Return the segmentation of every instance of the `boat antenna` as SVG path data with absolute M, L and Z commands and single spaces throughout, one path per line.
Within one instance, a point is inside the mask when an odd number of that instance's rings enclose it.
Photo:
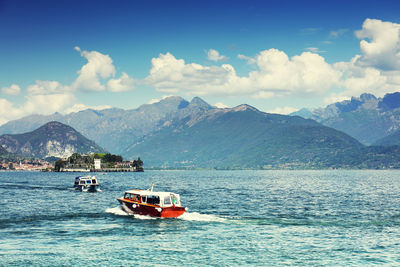
M 153 181 L 152 184 L 149 190 L 149 191 L 153 191 L 154 183 Z

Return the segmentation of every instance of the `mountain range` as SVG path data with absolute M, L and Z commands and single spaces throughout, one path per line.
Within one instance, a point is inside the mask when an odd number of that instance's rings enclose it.
M 141 157 L 147 167 L 184 168 L 294 168 L 381 168 L 400 167 L 400 158 L 399 147 L 365 146 L 367 142 L 363 139 L 353 138 L 358 126 L 370 130 L 365 136 L 375 136 L 375 141 L 389 135 L 398 125 L 393 117 L 396 112 L 400 112 L 396 93 L 388 95 L 381 99 L 369 94 L 365 94 L 347 101 L 333 104 L 323 109 L 309 111 L 310 119 L 299 117 L 264 113 L 248 105 L 242 105 L 232 108 L 215 108 L 196 96 L 190 102 L 180 97 L 168 97 L 156 103 L 143 105 L 136 109 L 126 110 L 116 108 L 97 111 L 91 109 L 65 115 L 57 113 L 48 116 L 34 115 L 4 124 L 0 128 L 0 133 L 15 133 L 29 131 L 53 120 L 68 124 L 112 153 L 119 154 L 128 159 Z M 372 122 L 379 126 L 384 125 L 392 130 L 375 129 L 367 122 Z M 392 117 L 390 127 L 380 121 L 387 116 Z M 48 152 L 35 152 L 35 155 L 48 155 Z M 307 115 L 307 110 L 303 110 L 303 116 Z M 333 128 L 339 128 L 344 127 L 346 131 Z M 374 116 L 363 117 L 359 114 Z M 346 125 L 354 127 L 349 130 Z
M 59 122 L 53 121 L 46 124 L 31 132 L 27 132 L 22 134 L 6 134 L 0 136 L 0 145 L 1 149 L 11 153 L 27 157 L 43 158 L 50 157 L 61 157 L 59 158 L 67 157 L 74 153 L 105 152 L 105 150 L 79 133 L 71 127 Z
M 303 109 L 291 114 L 306 118 L 310 118 L 319 122 L 326 126 L 342 131 L 357 139 L 364 144 L 369 145 L 383 145 L 387 146 L 400 144 L 400 135 L 399 131 L 400 127 L 400 93 L 396 92 L 395 93 L 387 94 L 382 98 L 378 98 L 371 94 L 363 94 L 358 97 L 353 97 L 349 100 L 344 101 L 331 104 L 323 108 L 312 110 Z

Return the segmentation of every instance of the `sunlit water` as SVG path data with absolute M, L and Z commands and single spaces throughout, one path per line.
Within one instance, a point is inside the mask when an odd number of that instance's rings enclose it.
M 346 266 L 363 265 L 400 265 L 400 171 L 147 171 L 143 173 L 108 173 L 104 175 L 96 174 L 103 191 L 95 193 L 84 193 L 71 189 L 77 174 L 57 173 L 36 173 L 0 172 L 0 266 L 28 266 L 32 265 L 53 266 L 93 266 L 124 266 L 138 264 L 142 266 L 173 266 L 196 265 L 231 266 L 318 265 Z M 178 219 L 157 219 L 144 216 L 131 216 L 122 211 L 116 199 L 127 189 L 147 189 L 154 180 L 156 191 L 171 191 L 180 194 L 183 205 L 190 210 Z

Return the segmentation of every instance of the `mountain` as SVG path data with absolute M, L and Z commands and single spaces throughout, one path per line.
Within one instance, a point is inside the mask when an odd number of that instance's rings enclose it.
M 43 158 L 48 157 L 67 157 L 76 152 L 78 153 L 99 152 L 105 152 L 105 150 L 92 141 L 82 135 L 71 127 L 61 123 L 53 121 L 48 123 L 33 131 L 21 134 L 7 134 L 0 136 L 0 146 L 9 152 L 29 157 Z
M 288 115 L 293 116 L 299 116 L 303 118 L 307 119 L 311 118 L 312 114 L 312 111 L 306 108 L 303 108 L 299 110 Z
M 188 114 L 196 113 L 214 108 L 196 96 L 190 103 L 181 97 L 173 96 L 164 99 L 156 103 L 143 105 L 136 109 L 126 110 L 114 108 L 97 111 L 90 109 L 64 115 L 57 113 L 48 116 L 40 115 L 33 115 L 17 120 L 8 122 L 0 127 L 0 134 L 13 134 L 31 131 L 50 121 L 55 120 L 65 124 L 69 125 L 101 146 L 113 153 L 118 154 L 125 150 L 127 146 L 136 142 L 144 136 L 158 130 L 175 118 L 179 118 Z
M 372 161 L 367 167 L 375 167 L 380 166 L 382 160 L 377 163 L 373 159 L 376 152 L 366 147 L 356 140 L 346 134 L 320 124 L 312 120 L 289 116 L 263 113 L 253 107 L 246 105 L 241 105 L 231 109 L 214 109 L 206 111 L 202 115 L 188 116 L 174 121 L 169 125 L 129 147 L 124 154 L 130 157 L 140 157 L 146 159 L 146 166 L 163 167 L 169 168 L 174 167 L 234 168 L 330 168 L 363 167 L 364 162 Z M 369 154 L 368 159 L 363 154 Z
M 394 132 L 394 133 L 380 139 L 376 141 L 373 145 L 376 146 L 400 146 L 400 131 L 399 131 Z
M 311 116 L 305 116 L 309 118 L 316 120 L 324 125 L 346 133 L 355 138 L 364 144 L 373 144 L 382 138 L 396 132 L 400 127 L 400 93 L 396 92 L 397 93 L 387 94 L 382 98 L 378 98 L 371 94 L 363 94 L 358 97 L 353 97 L 349 100 L 335 103 L 319 109 L 313 110 Z M 297 115 L 303 116 L 300 114 L 292 114 Z

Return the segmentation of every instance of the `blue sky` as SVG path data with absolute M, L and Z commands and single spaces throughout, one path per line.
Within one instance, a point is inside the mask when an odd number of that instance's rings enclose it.
M 0 1 L 0 124 L 33 113 L 49 114 L 56 111 L 64 113 L 89 108 L 118 107 L 128 109 L 172 95 L 179 95 L 189 100 L 198 95 L 211 104 L 231 107 L 244 103 L 250 104 L 263 111 L 285 113 L 304 107 L 315 108 L 367 92 L 381 96 L 388 92 L 398 91 L 400 87 L 400 15 L 400 1 L 173 1 Z

